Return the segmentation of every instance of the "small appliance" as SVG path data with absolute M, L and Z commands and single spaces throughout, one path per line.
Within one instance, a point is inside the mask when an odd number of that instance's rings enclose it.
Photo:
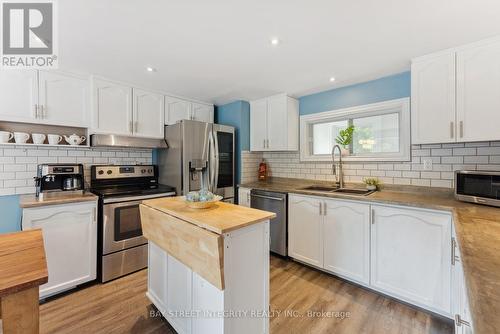
M 455 196 L 457 200 L 468 202 L 500 207 L 500 171 L 473 171 L 463 170 L 455 172 Z
M 82 164 L 41 164 L 37 166 L 37 176 L 35 177 L 36 195 L 37 197 L 42 198 L 56 197 L 62 195 L 67 195 L 68 193 L 83 194 L 84 188 L 84 170 Z
M 147 267 L 148 256 L 147 239 L 143 237 L 139 208 L 140 203 L 146 199 L 175 196 L 175 192 L 173 187 L 158 184 L 158 168 L 154 165 L 96 165 L 91 167 L 91 192 L 99 196 L 98 213 L 98 247 L 97 251 L 98 257 L 97 278 L 103 283 Z

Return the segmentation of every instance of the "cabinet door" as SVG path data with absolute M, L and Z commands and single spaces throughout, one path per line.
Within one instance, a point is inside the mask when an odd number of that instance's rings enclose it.
M 324 269 L 328 270 L 345 278 L 356 281 L 365 285 L 369 285 L 370 241 L 370 206 L 367 204 L 361 204 L 344 201 L 326 200 L 326 205 L 323 228 L 324 248 Z
M 248 207 L 252 206 L 250 204 L 250 193 L 251 189 L 247 188 L 241 188 L 241 186 L 238 190 L 238 199 L 239 203 L 238 204 L 242 206 Z
M 172 125 L 183 119 L 191 119 L 191 102 L 176 98 L 167 96 L 165 104 L 166 104 L 165 113 L 165 125 Z
M 417 144 L 454 142 L 456 137 L 455 110 L 455 53 L 450 51 L 413 62 L 411 68 L 411 102 L 412 106 L 411 110 L 412 122 L 412 143 Z
M 38 104 L 38 97 L 37 74 L 36 70 L 0 70 L 0 120 L 6 121 L 23 122 L 37 122 L 36 111 L 36 104 Z
M 164 124 L 164 96 L 162 95 L 137 89 L 133 89 L 133 102 L 134 100 L 133 111 L 134 127 L 133 131 L 135 136 L 157 138 L 163 138 Z
M 467 47 L 457 51 L 457 103 L 458 141 L 468 142 L 473 141 L 500 140 L 500 134 L 498 126 L 500 119 L 500 40 Z
M 196 103 L 192 103 L 191 118 L 194 120 L 208 123 L 212 123 L 214 122 L 213 117 L 214 119 L 214 109 L 213 105 L 200 104 Z
M 378 206 L 372 206 L 371 247 L 371 285 L 380 291 L 431 310 L 446 316 L 450 316 L 451 310 L 450 300 L 451 289 L 451 216 L 447 214 L 427 211 Z
M 39 101 L 41 118 L 44 123 L 67 126 L 88 127 L 89 110 L 89 81 L 75 76 L 53 72 L 39 71 Z
M 287 150 L 287 130 L 288 132 L 287 123 L 288 123 L 287 116 L 287 96 L 283 95 L 278 95 L 280 96 L 275 96 L 268 99 L 267 126 L 268 150 Z
M 322 217 L 320 214 L 320 200 L 311 197 L 294 195 L 289 195 L 288 250 L 289 256 L 296 259 L 318 267 L 323 267 L 323 238 Z
M 268 127 L 267 124 L 267 110 L 268 106 L 267 99 L 261 99 L 263 100 L 253 101 L 250 104 L 250 147 L 251 151 L 262 151 L 266 150 L 267 136 Z M 284 126 L 282 123 L 280 126 Z M 271 129 L 274 131 L 275 129 Z
M 133 125 L 132 116 L 132 88 L 103 80 L 95 79 L 93 91 L 94 97 L 93 124 L 93 131 L 101 133 L 123 135 L 132 135 L 132 129 Z
M 172 315 L 167 315 L 167 318 L 177 332 L 182 333 L 191 333 L 191 320 L 188 316 L 183 316 L 181 312 L 192 310 L 192 271 L 186 266 L 171 256 L 167 255 L 167 307 L 167 312 Z
M 157 307 L 164 315 L 166 310 L 167 290 L 167 253 L 151 241 L 149 241 L 148 246 L 148 292 L 149 296 Z
M 71 204 L 29 209 L 23 210 L 23 230 L 41 228 L 43 234 L 49 277 L 48 282 L 40 287 L 40 294 L 41 298 L 60 292 L 96 278 L 97 238 L 96 203 L 87 203 Z

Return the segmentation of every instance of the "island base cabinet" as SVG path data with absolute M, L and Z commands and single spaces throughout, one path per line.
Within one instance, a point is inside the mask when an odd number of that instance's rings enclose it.
M 402 209 L 394 207 L 372 206 L 371 251 L 371 286 L 379 291 L 446 316 L 451 316 L 451 214 L 422 210 Z
M 181 262 L 176 259 L 154 243 L 149 240 L 148 297 L 172 326 L 180 334 L 190 333 L 194 334 L 237 333 L 247 334 L 262 333 L 269 333 L 269 320 L 267 316 L 269 309 L 269 221 L 224 234 L 224 272 L 225 290 L 220 290 Z

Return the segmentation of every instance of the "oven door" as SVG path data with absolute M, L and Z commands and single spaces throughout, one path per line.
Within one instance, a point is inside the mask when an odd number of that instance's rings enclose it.
M 105 204 L 103 206 L 103 255 L 123 250 L 129 248 L 145 244 L 147 244 L 147 239 L 143 237 L 140 216 L 139 205 L 143 200 L 136 200 L 132 201 L 120 202 Z

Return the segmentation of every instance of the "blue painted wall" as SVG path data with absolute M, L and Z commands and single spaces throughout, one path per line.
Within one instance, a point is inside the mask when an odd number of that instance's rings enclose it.
M 236 183 L 241 183 L 241 151 L 250 149 L 250 106 L 248 102 L 244 101 L 237 101 L 235 102 L 217 107 L 215 113 L 215 122 L 219 124 L 227 125 L 235 127 L 235 155 Z
M 411 96 L 411 80 L 410 71 L 370 81 L 353 85 L 330 90 L 310 95 L 304 96 L 299 99 L 299 105 L 300 115 L 304 115 L 367 104 L 407 97 Z
M 10 196 L 0 196 L 0 233 L 5 233 L 18 231 L 20 230 L 21 214 L 21 210 L 19 206 L 19 196 L 15 195 Z

